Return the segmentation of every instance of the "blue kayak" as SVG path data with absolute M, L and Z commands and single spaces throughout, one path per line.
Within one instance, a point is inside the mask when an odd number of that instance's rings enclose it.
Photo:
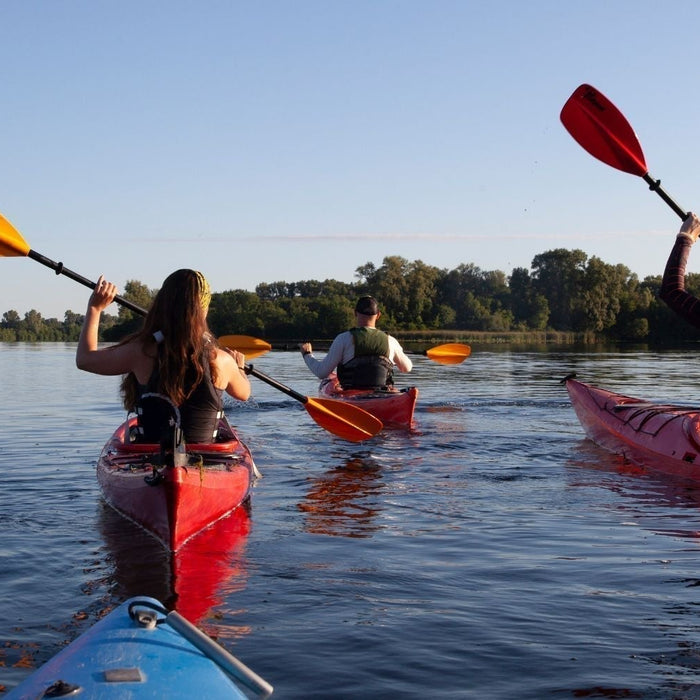
M 136 597 L 128 600 L 90 628 L 5 696 L 7 700 L 46 698 L 188 698 L 249 698 L 253 694 L 266 699 L 272 692 L 272 686 L 261 678 L 177 612 L 167 612 L 160 602 L 150 597 Z

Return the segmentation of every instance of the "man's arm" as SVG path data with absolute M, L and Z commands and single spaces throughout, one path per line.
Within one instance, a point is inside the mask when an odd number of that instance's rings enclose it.
M 319 379 L 323 379 L 329 376 L 336 368 L 340 364 L 349 361 L 352 357 L 354 353 L 354 347 L 352 343 L 352 337 L 350 333 L 344 332 L 337 336 L 333 341 L 326 356 L 320 360 L 314 357 L 311 352 L 304 354 L 303 358 L 307 366 Z
M 393 336 L 389 336 L 389 341 L 390 359 L 400 371 L 407 373 L 412 371 L 412 361 L 407 357 L 398 341 Z

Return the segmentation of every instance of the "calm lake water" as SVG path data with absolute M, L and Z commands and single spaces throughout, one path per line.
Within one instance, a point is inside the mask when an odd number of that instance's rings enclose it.
M 276 687 L 273 698 L 700 698 L 700 487 L 633 469 L 586 440 L 559 380 L 573 370 L 586 381 L 649 399 L 700 401 L 700 360 L 696 352 L 518 352 L 476 348 L 464 364 L 446 368 L 417 355 L 411 381 L 421 389 L 414 433 L 392 431 L 360 445 L 343 442 L 316 426 L 300 404 L 255 379 L 252 401 L 227 404 L 227 413 L 250 447 L 263 476 L 254 490 L 250 512 L 241 511 L 173 563 L 152 539 L 103 505 L 94 474 L 95 460 L 114 427 L 124 418 L 117 394 L 118 379 L 88 375 L 75 369 L 72 344 L 0 344 L 0 468 L 0 685 L 8 690 L 112 607 L 131 595 L 150 594 L 181 610 Z M 315 396 L 317 383 L 296 353 L 274 352 L 254 362 L 258 368 L 303 393 Z

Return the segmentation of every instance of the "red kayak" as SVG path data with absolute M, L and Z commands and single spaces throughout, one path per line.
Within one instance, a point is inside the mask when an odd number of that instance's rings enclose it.
M 217 443 L 208 444 L 186 444 L 186 466 L 160 466 L 160 445 L 127 442 L 131 428 L 137 420 L 133 418 L 120 426 L 105 445 L 97 464 L 97 476 L 104 498 L 112 507 L 150 532 L 172 551 L 177 551 L 189 538 L 230 513 L 249 497 L 255 466 L 249 450 L 238 438 L 224 417 L 220 420 Z
M 631 462 L 657 471 L 700 481 L 700 406 L 688 406 L 651 403 L 642 399 L 607 391 L 567 377 L 566 386 L 574 409 L 588 437 L 599 445 L 622 456 Z
M 418 389 L 414 387 L 402 389 L 391 388 L 376 390 L 363 390 L 357 389 L 343 390 L 335 374 L 331 375 L 322 381 L 319 388 L 319 396 L 344 401 L 358 407 L 375 416 L 386 426 L 411 428 L 413 424 L 413 416 L 418 394 Z

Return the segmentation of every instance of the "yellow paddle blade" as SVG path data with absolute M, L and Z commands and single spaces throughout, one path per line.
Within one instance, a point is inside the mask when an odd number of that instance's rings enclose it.
M 454 364 L 458 364 L 464 361 L 471 353 L 471 349 L 469 345 L 457 343 L 450 343 L 437 346 L 426 351 L 426 356 L 430 359 L 439 363 L 447 365 Z
M 270 351 L 272 346 L 265 341 L 254 337 L 242 335 L 225 335 L 218 338 L 219 345 L 231 349 L 237 350 L 245 355 L 246 360 L 254 359 Z
M 0 256 L 5 257 L 10 257 L 27 256 L 30 250 L 29 246 L 18 231 L 5 218 L 0 215 Z
M 358 407 L 339 400 L 308 397 L 304 405 L 308 413 L 318 425 L 341 438 L 353 442 L 360 442 L 374 436 L 383 429 L 383 424 L 377 417 Z

